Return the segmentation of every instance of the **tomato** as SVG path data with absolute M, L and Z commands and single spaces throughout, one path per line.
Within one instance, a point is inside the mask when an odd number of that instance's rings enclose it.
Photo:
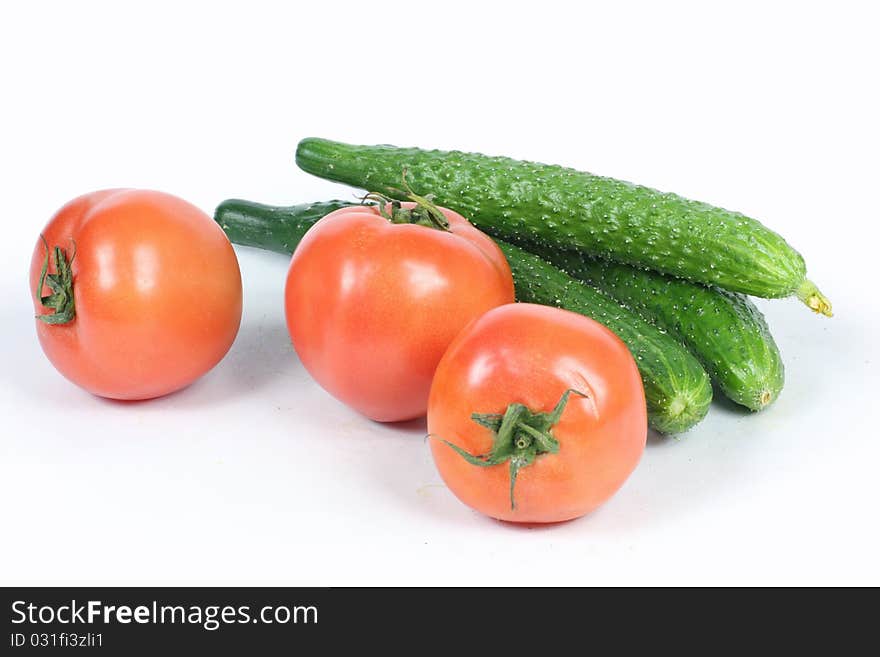
M 328 214 L 310 229 L 294 252 L 288 273 L 285 294 L 286 318 L 292 342 L 305 368 L 324 389 L 359 412 L 377 421 L 401 421 L 425 415 L 433 371 L 449 344 L 467 323 L 493 307 L 513 301 L 513 280 L 507 261 L 495 243 L 455 212 L 422 202 L 409 202 L 389 213 L 385 205 L 344 208 Z
M 430 393 L 428 423 L 432 454 L 442 478 L 462 503 L 500 520 L 542 523 L 568 520 L 591 512 L 617 491 L 637 465 L 646 443 L 647 421 L 644 393 L 636 364 L 624 344 L 607 328 L 584 316 L 556 308 L 529 304 L 511 304 L 491 310 L 459 334 L 439 363 Z
M 236 256 L 222 230 L 201 210 L 177 197 L 154 191 L 118 189 L 99 191 L 76 198 L 59 210 L 46 226 L 34 250 L 30 270 L 30 285 L 37 315 L 36 327 L 40 343 L 49 360 L 65 377 L 94 394 L 115 399 L 133 400 L 157 397 L 185 387 L 217 364 L 229 349 L 237 333 L 242 311 L 241 277 Z M 44 263 L 50 276 L 40 286 Z

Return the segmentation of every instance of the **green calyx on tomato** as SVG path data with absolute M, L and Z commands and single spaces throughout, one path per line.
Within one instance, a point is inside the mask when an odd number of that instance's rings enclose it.
M 511 510 L 515 509 L 514 489 L 519 470 L 532 464 L 538 456 L 548 453 L 558 453 L 560 446 L 549 430 L 559 421 L 572 393 L 586 398 L 585 394 L 573 389 L 565 391 L 552 411 L 535 413 L 522 404 L 511 403 L 503 414 L 491 414 L 473 413 L 470 419 L 493 432 L 492 446 L 487 454 L 473 455 L 444 439 L 442 441 L 473 465 L 483 467 L 499 465 L 509 461 L 510 479 L 510 498 Z
M 410 186 L 406 178 L 405 168 L 402 175 L 404 190 L 393 190 L 406 200 L 413 201 L 417 205 L 412 208 L 403 208 L 400 201 L 376 192 L 369 193 L 362 198 L 363 202 L 372 201 L 376 202 L 380 215 L 392 223 L 399 224 L 414 224 L 445 231 L 450 231 L 449 221 L 437 205 L 433 203 L 433 194 L 422 196 L 416 194 Z
M 53 252 L 56 274 L 48 274 L 50 258 L 50 249 L 45 237 L 41 235 L 46 252 L 35 294 L 38 300 L 42 306 L 53 309 L 52 313 L 35 315 L 37 319 L 47 324 L 64 324 L 73 320 L 75 316 L 75 303 L 73 291 L 73 279 L 71 266 L 76 255 L 76 245 L 73 241 L 73 253 L 69 260 L 64 249 L 56 245 Z M 44 285 L 48 285 L 52 293 L 46 296 L 42 295 Z

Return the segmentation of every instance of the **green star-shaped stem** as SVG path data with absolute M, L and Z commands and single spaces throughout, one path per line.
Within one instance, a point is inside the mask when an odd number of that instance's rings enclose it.
M 379 213 L 390 222 L 400 224 L 411 223 L 449 232 L 449 221 L 437 205 L 433 203 L 433 194 L 422 196 L 416 194 L 410 186 L 407 180 L 407 172 L 405 168 L 402 175 L 403 190 L 395 189 L 394 192 L 402 198 L 416 203 L 416 207 L 409 209 L 401 207 L 401 201 L 375 192 L 366 194 L 361 200 L 365 203 L 372 201 L 378 205 Z
M 521 403 L 511 403 L 503 414 L 487 414 L 475 413 L 471 415 L 472 420 L 493 432 L 493 442 L 488 454 L 474 455 L 446 440 L 442 441 L 454 450 L 468 462 L 475 466 L 486 467 L 499 465 L 509 461 L 510 479 L 510 494 L 511 510 L 515 509 L 514 490 L 517 476 L 521 468 L 531 465 L 539 455 L 559 452 L 559 443 L 551 433 L 551 428 L 559 421 L 572 393 L 586 398 L 585 394 L 573 389 L 565 391 L 553 410 L 549 412 L 533 412 Z
M 73 286 L 72 264 L 76 255 L 76 245 L 73 241 L 73 253 L 68 261 L 66 251 L 56 244 L 53 251 L 55 270 L 55 274 L 49 274 L 50 249 L 45 237 L 41 234 L 46 253 L 35 295 L 42 306 L 53 309 L 52 313 L 35 315 L 37 319 L 51 325 L 65 324 L 72 321 L 75 316 L 75 304 Z M 51 291 L 50 295 L 42 296 L 44 285 L 48 285 Z

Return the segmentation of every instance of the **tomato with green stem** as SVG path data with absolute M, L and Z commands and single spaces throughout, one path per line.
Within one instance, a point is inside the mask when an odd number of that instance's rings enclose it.
M 45 355 L 64 376 L 95 395 L 122 400 L 140 400 L 164 395 L 189 385 L 219 362 L 231 346 L 239 328 L 242 309 L 241 277 L 235 252 L 222 230 L 202 211 L 178 197 L 156 191 L 125 189 L 97 191 L 74 199 L 58 211 L 43 230 L 33 252 L 30 270 L 30 287 L 36 313 L 36 330 Z
M 529 304 L 510 304 L 491 310 L 467 327 L 452 343 L 437 367 L 429 399 L 428 428 L 433 458 L 444 481 L 461 501 L 486 515 L 506 521 L 543 523 L 568 520 L 587 514 L 612 497 L 636 467 L 646 444 L 647 419 L 644 393 L 636 364 L 626 346 L 607 328 L 584 316 L 553 307 Z
M 285 311 L 291 340 L 305 368 L 325 390 L 357 411 L 376 421 L 401 421 L 425 415 L 433 372 L 447 347 L 464 326 L 491 308 L 514 301 L 512 273 L 503 253 L 492 240 L 455 212 L 433 205 L 428 198 L 413 196 L 412 202 L 399 202 L 373 195 L 378 204 L 349 207 L 333 211 L 310 228 L 292 255 L 285 291 Z

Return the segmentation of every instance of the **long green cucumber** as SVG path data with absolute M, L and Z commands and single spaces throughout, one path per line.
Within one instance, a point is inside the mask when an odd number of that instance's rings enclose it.
M 499 242 L 513 270 L 517 297 L 521 301 L 553 305 L 584 314 L 607 326 L 625 342 L 636 360 L 644 385 L 650 425 L 660 433 L 680 433 L 692 427 L 704 417 L 711 401 L 712 391 L 708 375 L 698 361 L 672 337 L 622 306 L 610 297 L 571 277 L 536 256 L 509 244 Z M 309 227 L 328 212 L 354 204 L 337 201 L 285 207 L 275 207 L 239 200 L 226 200 L 217 207 L 214 218 L 234 243 L 290 254 Z
M 784 368 L 780 353 L 762 314 L 748 298 L 740 294 L 704 286 L 651 271 L 585 257 L 577 252 L 539 251 L 540 255 L 573 277 L 601 290 L 649 321 L 653 321 L 679 339 L 701 362 L 713 380 L 728 398 L 755 411 L 763 409 L 777 398 L 784 384 Z
M 455 151 L 446 152 L 388 146 L 358 146 L 310 137 L 299 142 L 295 156 L 298 166 L 309 173 L 371 191 L 399 195 L 404 169 L 416 192 L 432 192 L 437 203 L 460 212 L 480 228 L 508 241 L 527 240 L 548 249 L 576 250 L 588 255 L 644 267 L 740 293 L 771 298 L 795 295 L 815 311 L 831 315 L 831 304 L 807 278 L 804 260 L 782 237 L 745 215 L 648 188 L 563 167 Z

